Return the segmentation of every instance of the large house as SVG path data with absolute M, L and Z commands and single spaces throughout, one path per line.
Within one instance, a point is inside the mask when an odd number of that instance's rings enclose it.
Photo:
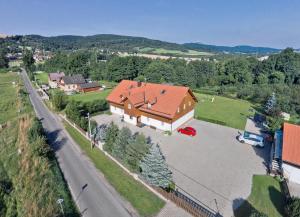
M 277 131 L 275 134 L 275 144 L 274 142 L 275 151 L 274 158 L 282 162 L 282 170 L 284 177 L 290 181 L 295 183 L 300 184 L 300 126 L 287 123 L 284 123 L 282 131 Z
M 51 88 L 57 88 L 61 79 L 65 76 L 64 72 L 55 72 L 53 73 L 49 73 L 48 76 L 48 83 Z
M 194 117 L 194 109 L 197 99 L 188 87 L 167 85 L 163 84 L 146 83 L 127 80 L 123 80 L 118 85 L 110 94 L 107 99 L 110 105 L 110 111 L 123 117 L 126 122 L 136 125 L 147 125 L 154 128 L 166 131 L 173 131 L 186 122 Z
M 75 74 L 77 75 L 66 76 L 62 77 L 60 81 L 60 86 L 59 84 L 60 89 L 66 92 L 73 92 L 77 91 L 78 88 L 80 84 L 85 84 L 86 82 L 82 75 L 80 74 Z

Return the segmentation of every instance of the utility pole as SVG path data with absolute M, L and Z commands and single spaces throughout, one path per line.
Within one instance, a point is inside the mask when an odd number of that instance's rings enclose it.
M 57 200 L 57 203 L 60 205 L 61 211 L 64 217 L 64 212 L 62 204 L 64 200 L 60 198 L 60 199 Z
M 88 113 L 87 112 L 88 124 L 89 137 L 91 144 L 91 150 L 93 148 L 93 144 L 91 136 L 91 132 L 90 119 L 90 114 Z

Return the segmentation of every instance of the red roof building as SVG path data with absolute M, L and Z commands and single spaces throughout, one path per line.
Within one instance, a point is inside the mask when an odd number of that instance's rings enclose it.
M 284 123 L 283 129 L 282 148 L 282 159 L 283 163 L 282 166 L 285 177 L 289 179 L 292 183 L 293 182 L 300 184 L 300 126 L 298 125 L 291 124 L 287 123 Z
M 300 166 L 300 126 L 287 123 L 284 123 L 283 132 L 283 143 L 282 160 L 289 163 Z
M 127 80 L 122 80 L 119 84 L 111 93 L 107 98 L 107 100 L 110 104 L 110 109 L 112 113 L 118 114 L 124 117 L 124 120 L 133 124 L 144 124 L 158 129 L 171 131 L 176 129 L 182 124 L 190 119 L 194 116 L 194 107 L 197 100 L 191 90 L 187 87 L 162 84 L 146 83 Z

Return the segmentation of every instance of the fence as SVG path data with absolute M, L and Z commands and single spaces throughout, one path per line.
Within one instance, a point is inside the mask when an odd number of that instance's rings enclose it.
M 196 217 L 221 217 L 221 215 L 204 204 L 199 201 L 197 201 L 197 202 L 190 197 L 183 193 L 178 190 L 176 190 L 168 192 L 160 188 L 156 188 L 156 190 L 162 194 L 165 197 L 172 201 L 178 206 L 182 208 L 188 212 L 192 215 Z
M 178 206 L 182 208 L 188 212 L 192 215 L 196 217 L 221 217 L 221 215 L 199 201 L 197 202 L 190 197 L 183 193 L 178 190 L 168 192 L 161 188 L 150 186 L 140 179 L 137 174 L 131 172 L 118 161 L 108 153 L 107 152 L 103 150 L 103 143 L 99 142 L 93 142 L 93 144 L 97 147 L 108 157 L 118 165 L 131 176 L 136 180 L 142 184 L 148 189 L 155 194 L 160 198 L 165 201 L 170 200 L 176 204 Z M 87 139 L 90 140 L 88 133 L 66 118 L 66 116 L 60 114 L 60 117 L 72 126 L 82 135 Z

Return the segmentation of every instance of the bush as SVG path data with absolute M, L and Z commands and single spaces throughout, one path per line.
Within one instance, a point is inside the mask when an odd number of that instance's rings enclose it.
M 30 143 L 36 142 L 35 141 L 39 138 L 44 137 L 44 130 L 42 124 L 39 120 L 40 119 L 34 118 L 34 120 L 33 120 L 31 128 L 28 131 L 28 139 Z
M 63 110 L 66 107 L 67 103 L 67 98 L 65 94 L 61 91 L 60 90 L 56 90 L 51 93 L 51 99 L 52 103 L 56 110 L 57 109 L 59 111 Z
M 300 215 L 300 198 L 294 197 L 292 198 L 288 201 L 288 202 L 286 206 L 287 216 L 292 217 L 299 217 Z

